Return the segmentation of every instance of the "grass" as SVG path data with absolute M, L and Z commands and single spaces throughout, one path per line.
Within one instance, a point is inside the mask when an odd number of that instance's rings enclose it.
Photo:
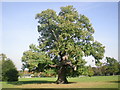
M 69 80 L 75 82 L 73 81 L 80 82 L 97 82 L 110 81 L 114 81 L 118 80 L 118 76 L 94 76 L 92 77 L 88 77 L 74 78 L 69 78 Z
M 66 84 L 57 84 L 53 83 L 55 82 L 57 78 L 51 78 L 47 77 L 43 78 L 20 78 L 19 81 L 15 82 L 0 82 L 1 83 L 3 88 L 118 88 L 118 84 L 120 84 L 120 81 L 118 80 L 118 76 L 96 76 L 92 77 L 82 77 L 78 78 L 80 77 L 74 78 L 68 78 L 68 81 L 72 83 Z

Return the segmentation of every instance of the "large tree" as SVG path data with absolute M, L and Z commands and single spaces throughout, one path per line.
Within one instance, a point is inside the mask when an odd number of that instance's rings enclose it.
M 100 61 L 104 56 L 104 52 L 105 52 L 104 48 L 105 48 L 101 43 L 95 40 L 94 39 L 93 35 L 94 33 L 94 29 L 91 24 L 89 19 L 84 15 L 78 13 L 76 9 L 72 6 L 65 6 L 67 7 L 63 7 L 59 8 L 62 10 L 58 13 L 57 14 L 54 10 L 48 9 L 39 13 L 36 15 L 36 19 L 37 19 L 39 24 L 38 27 L 38 32 L 40 35 L 38 40 L 39 42 L 39 50 L 41 50 L 36 52 L 44 52 L 44 54 L 48 57 L 50 57 L 50 61 L 54 62 L 53 63 L 51 66 L 49 63 L 49 66 L 57 68 L 58 76 L 57 83 L 68 83 L 66 76 L 69 75 L 68 72 L 72 72 L 72 71 L 78 75 L 80 74 L 81 70 L 84 70 L 83 67 L 85 65 L 85 61 L 83 58 L 83 56 L 92 56 L 95 58 L 95 62 L 97 63 L 101 62 Z M 23 60 L 24 62 L 24 59 Z

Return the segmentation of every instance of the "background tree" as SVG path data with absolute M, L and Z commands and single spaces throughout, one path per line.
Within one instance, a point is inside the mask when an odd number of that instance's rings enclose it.
M 17 81 L 18 79 L 18 72 L 13 62 L 11 62 L 13 61 L 6 57 L 4 58 L 2 58 L 2 81 Z M 5 53 L 4 55 L 6 56 Z M 6 58 L 6 59 L 5 60 L 5 58 Z
M 92 67 L 93 71 L 94 71 L 94 75 L 97 76 L 101 76 L 102 74 L 101 67 Z
M 2 62 L 6 60 L 7 58 L 5 54 L 3 53 L 1 53 L 0 56 L 0 80 L 2 80 Z
M 18 72 L 15 68 L 13 69 L 9 69 L 5 74 L 6 80 L 9 81 L 18 81 L 18 75 L 19 77 Z
M 119 70 L 118 66 L 119 64 L 117 60 L 113 58 L 109 57 L 106 57 L 107 62 L 106 66 L 107 64 L 107 74 L 108 72 L 111 76 L 112 73 L 112 75 L 116 74 Z
M 54 10 L 48 9 L 39 13 L 36 15 L 36 19 L 37 19 L 39 24 L 38 27 L 38 31 L 40 35 L 38 40 L 39 42 L 39 46 L 40 52 L 45 52 L 46 57 L 50 57 L 50 61 L 54 62 L 53 63 L 53 67 L 57 68 L 58 76 L 57 83 L 68 83 L 66 77 L 70 70 L 71 71 L 75 71 L 79 76 L 81 69 L 80 71 L 81 66 L 83 66 L 85 65 L 85 61 L 83 58 L 83 56 L 91 56 L 91 55 L 95 58 L 95 62 L 98 63 L 100 62 L 100 58 L 101 60 L 104 56 L 104 52 L 105 52 L 104 48 L 105 48 L 101 43 L 95 40 L 94 41 L 93 33 L 94 35 L 94 30 L 90 21 L 85 15 L 79 14 L 75 8 L 72 7 L 74 6 L 68 6 L 64 7 L 60 7 L 61 11 L 57 14 Z M 47 60 L 43 59 L 46 60 L 42 62 L 44 62 Z M 24 58 L 24 55 L 23 56 Z M 23 60 L 24 62 L 24 59 Z
M 117 63 L 119 63 L 118 66 L 119 72 L 118 70 L 117 75 L 120 75 L 120 61 Z
M 88 66 L 88 70 L 87 68 L 88 72 L 88 76 L 90 77 L 94 75 L 94 72 L 91 66 Z
M 6 60 L 7 58 L 7 56 L 3 53 L 1 53 L 0 56 L 0 60 Z
M 102 67 L 101 65 L 101 69 L 100 67 L 102 75 L 106 76 L 107 74 L 108 76 L 108 72 L 107 69 L 108 71 L 108 66 L 107 65 L 103 65 Z
M 0 60 L 0 81 L 2 81 L 2 60 Z

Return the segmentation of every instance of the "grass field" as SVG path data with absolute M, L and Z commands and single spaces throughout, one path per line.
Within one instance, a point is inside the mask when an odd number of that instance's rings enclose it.
M 0 82 L 2 84 L 2 88 L 118 88 L 118 86 L 120 83 L 119 79 L 118 81 L 118 76 L 95 76 L 93 77 L 86 77 L 72 78 L 68 78 L 68 81 L 71 83 L 65 84 L 57 84 L 53 83 L 55 82 L 57 78 L 47 78 L 49 77 L 41 78 L 20 78 L 18 82 Z

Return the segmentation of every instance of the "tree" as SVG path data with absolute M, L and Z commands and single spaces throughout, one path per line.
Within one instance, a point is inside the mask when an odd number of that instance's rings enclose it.
M 119 61 L 118 67 L 119 71 L 118 70 L 117 75 L 120 75 L 120 63 Z
M 12 59 L 11 61 L 10 59 L 6 57 L 6 59 L 2 58 L 2 81 L 17 81 L 18 79 L 18 72 L 13 62 L 12 63 Z M 4 53 L 4 55 L 5 55 L 5 54 Z M 12 78 L 11 79 L 11 77 L 12 77 Z
M 50 61 L 52 61 L 53 65 L 49 65 L 49 66 L 57 68 L 58 76 L 56 83 L 68 83 L 66 76 L 67 76 L 68 72 L 72 71 L 78 73 L 77 75 L 79 75 L 80 74 L 79 69 L 83 66 L 85 65 L 85 61 L 83 58 L 83 56 L 88 56 L 92 55 L 95 59 L 97 64 L 98 62 L 99 64 L 100 60 L 104 57 L 104 52 L 105 52 L 104 48 L 106 48 L 99 42 L 94 40 L 93 33 L 94 35 L 94 29 L 91 24 L 89 19 L 84 15 L 78 13 L 76 9 L 71 6 L 68 6 L 64 7 L 60 7 L 61 11 L 57 14 L 54 10 L 48 9 L 39 13 L 36 15 L 36 19 L 37 19 L 39 24 L 38 27 L 38 32 L 40 35 L 38 40 L 39 42 L 39 48 L 41 52 L 45 52 L 45 55 L 49 57 L 50 57 Z
M 2 60 L 0 60 L 0 81 L 2 81 Z
M 3 53 L 1 53 L 0 56 L 0 82 L 2 79 L 2 62 L 7 59 L 6 55 Z
M 106 75 L 104 76 L 108 75 L 108 71 L 106 70 L 108 70 L 108 66 L 106 65 L 104 65 L 100 67 L 102 74 L 102 75 Z
M 7 59 L 7 56 L 3 53 L 1 53 L 0 56 L 0 60 L 4 60 L 3 61 Z
M 91 66 L 88 66 L 88 76 L 90 77 L 94 75 L 94 72 Z
M 109 57 L 106 57 L 107 63 L 107 74 L 108 72 L 111 76 L 112 73 L 112 75 L 116 74 L 119 70 L 118 66 L 119 64 L 117 60 L 113 58 Z
M 5 74 L 6 80 L 9 81 L 18 81 L 18 75 L 19 77 L 18 72 L 15 68 L 13 69 L 9 69 Z
M 101 76 L 102 74 L 101 67 L 92 67 L 93 71 L 94 71 L 94 75 L 97 76 Z

